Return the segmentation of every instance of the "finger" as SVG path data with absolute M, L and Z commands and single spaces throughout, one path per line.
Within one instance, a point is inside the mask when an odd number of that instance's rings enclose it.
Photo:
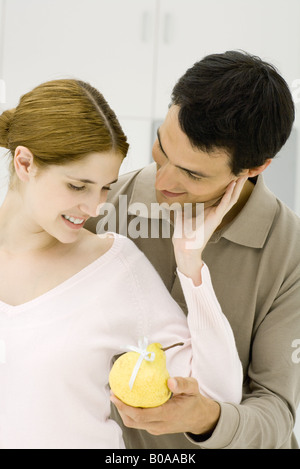
M 238 178 L 235 182 L 237 183 L 233 186 L 232 194 L 231 192 L 231 198 L 229 203 L 229 207 L 232 208 L 237 202 L 238 201 L 245 183 L 248 178 L 247 176 L 245 177 Z
M 237 183 L 236 181 L 231 181 L 231 182 L 227 187 L 225 192 L 220 201 L 216 207 L 216 212 L 220 215 L 224 216 L 232 207 L 234 205 L 232 202 L 233 193 Z
M 246 181 L 248 180 L 248 176 L 244 176 L 237 179 L 236 184 L 233 191 L 232 198 L 236 199 L 236 201 L 239 197 Z
M 128 417 L 133 419 L 137 419 L 138 417 L 138 410 L 140 409 L 130 406 L 129 406 L 120 400 L 114 395 L 111 395 L 110 399 L 112 403 L 116 406 L 119 412 Z
M 233 180 L 228 186 L 226 190 L 223 199 L 222 198 L 222 202 L 223 200 L 224 199 L 229 205 L 232 200 L 233 196 L 236 191 L 237 181 L 235 180 Z
M 139 425 L 144 424 L 159 422 L 163 419 L 164 412 L 163 411 L 163 406 L 156 407 L 152 408 L 142 408 L 132 407 L 127 405 L 123 402 L 118 399 L 115 395 L 111 395 L 110 399 L 117 408 L 125 424 L 125 420 L 133 422 Z M 137 428 L 142 428 L 139 426 L 137 426 Z
M 199 392 L 199 388 L 197 380 L 193 378 L 189 378 L 178 377 L 174 378 L 169 378 L 167 383 L 170 390 L 174 395 L 179 394 L 186 394 L 191 395 L 198 394 Z
M 174 225 L 174 229 L 173 238 L 182 238 L 182 228 L 183 220 L 182 211 L 180 210 L 176 210 L 175 213 Z
M 248 178 L 247 176 L 243 176 L 234 181 L 233 181 L 228 185 L 224 195 L 220 202 L 218 206 L 218 211 L 223 211 L 225 215 L 237 202 L 241 194 L 241 192 L 245 183 Z

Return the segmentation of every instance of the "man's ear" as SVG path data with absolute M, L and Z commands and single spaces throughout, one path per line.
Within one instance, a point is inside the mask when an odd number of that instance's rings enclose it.
M 18 146 L 15 151 L 14 158 L 14 165 L 16 173 L 20 180 L 24 182 L 27 182 L 34 169 L 34 157 L 30 150 L 23 146 Z
M 269 166 L 272 161 L 271 157 L 270 159 L 267 159 L 263 165 L 253 168 L 248 170 L 247 176 L 250 177 L 254 177 L 260 174 Z

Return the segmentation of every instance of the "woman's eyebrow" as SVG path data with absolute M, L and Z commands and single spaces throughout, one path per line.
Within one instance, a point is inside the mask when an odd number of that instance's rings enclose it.
M 119 179 L 115 179 L 115 180 L 109 183 L 108 184 L 108 185 L 116 183 L 118 180 Z
M 69 177 L 69 178 L 77 181 L 80 182 L 88 184 L 97 184 L 97 182 L 89 180 L 90 179 L 84 179 L 72 177 L 73 176 L 68 175 L 67 177 Z M 113 181 L 108 183 L 108 185 L 115 183 L 119 180 L 117 179 L 116 179 Z

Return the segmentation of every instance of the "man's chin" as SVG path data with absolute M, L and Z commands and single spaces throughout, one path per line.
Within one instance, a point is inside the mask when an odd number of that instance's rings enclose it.
M 217 206 L 220 202 L 223 196 L 223 193 L 221 196 L 215 199 L 205 202 L 204 203 L 204 208 L 208 208 L 213 206 Z
M 179 199 L 179 200 L 175 198 L 174 200 L 169 198 L 164 197 L 162 193 L 158 190 L 156 190 L 156 197 L 157 203 L 161 204 L 164 203 L 170 205 L 171 205 L 176 202 L 177 203 L 178 203 L 183 207 L 185 203 L 192 203 L 195 207 L 196 203 L 203 204 L 204 202 L 204 208 L 207 208 L 213 206 L 218 205 L 223 196 L 223 194 L 221 195 L 217 198 L 207 201 L 200 201 L 202 200 L 194 201 L 184 200 L 184 197 Z
M 166 204 L 170 206 L 175 203 L 179 204 L 182 206 L 184 206 L 182 205 L 188 201 L 183 200 L 180 198 L 175 197 L 173 200 L 173 198 L 165 197 L 160 191 L 156 190 L 156 199 L 157 203 L 162 204 L 162 203 Z

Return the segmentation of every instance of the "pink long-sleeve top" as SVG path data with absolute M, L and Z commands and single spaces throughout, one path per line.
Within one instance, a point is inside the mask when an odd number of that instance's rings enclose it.
M 71 449 L 124 448 L 120 427 L 110 417 L 110 393 L 108 385 L 108 377 L 114 355 L 119 355 L 124 345 L 137 345 L 138 339 L 144 336 L 151 342 L 158 342 L 165 346 L 181 341 L 186 344 L 182 347 L 177 347 L 166 352 L 168 369 L 171 376 L 193 376 L 198 380 L 200 391 L 216 400 L 238 403 L 241 399 L 242 371 L 231 328 L 221 309 L 214 293 L 207 266 L 202 267 L 202 285 L 196 288 L 191 280 L 178 272 L 188 307 L 188 320 L 168 292 L 159 276 L 147 259 L 129 239 L 115 234 L 114 244 L 109 251 L 60 285 L 35 299 L 18 306 L 12 306 L 0 301 L 0 449 Z

